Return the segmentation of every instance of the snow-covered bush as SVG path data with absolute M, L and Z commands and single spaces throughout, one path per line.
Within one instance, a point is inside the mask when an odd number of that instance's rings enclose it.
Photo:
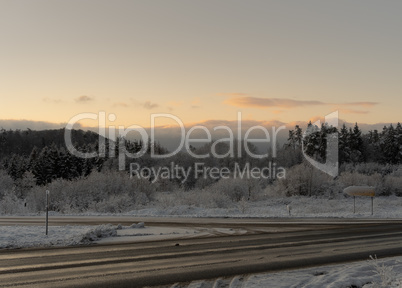
M 111 195 L 106 199 L 105 199 L 100 202 L 95 202 L 88 208 L 93 211 L 103 213 L 120 213 L 125 211 L 129 208 L 131 207 L 131 199 L 127 194 L 123 194 L 121 195 Z
M 35 213 L 42 211 L 44 211 L 46 207 L 45 198 L 46 189 L 43 187 L 36 186 L 28 192 L 26 199 L 26 203 L 28 212 Z
M 239 202 L 243 197 L 247 199 L 251 199 L 253 197 L 257 194 L 261 192 L 261 189 L 258 184 L 254 180 L 250 179 L 232 178 L 227 179 L 222 179 L 207 188 L 207 190 L 216 193 L 220 193 L 228 196 L 231 201 L 235 202 Z
M 3 196 L 0 202 L 0 215 L 4 215 L 17 214 L 23 212 L 24 212 L 24 201 L 16 197 L 15 193 L 12 189 L 10 192 L 6 192 Z
M 266 186 L 263 191 L 263 193 L 264 197 L 269 198 L 281 198 L 286 196 L 286 190 L 281 187 L 278 186 L 280 185 L 275 185 L 276 183 L 275 184 L 271 184 Z
M 243 197 L 237 204 L 239 211 L 243 214 L 245 214 L 249 207 L 249 204 L 247 200 Z
M 169 192 L 159 192 L 161 193 L 156 193 L 154 196 L 154 198 L 158 204 L 158 205 L 164 209 L 175 206 L 177 203 L 179 197 L 175 197 L 175 196 L 173 193 Z
M 195 199 L 196 203 L 195 205 L 200 207 L 207 208 L 228 208 L 232 206 L 233 202 L 229 197 L 229 196 L 223 193 L 218 193 L 214 190 L 212 190 L 207 187 L 205 190 L 197 189 L 193 190 L 189 196 Z
M 226 208 L 231 207 L 233 203 L 229 197 L 223 193 L 216 193 L 208 188 L 204 190 L 198 189 L 189 190 L 191 191 L 178 190 L 174 192 L 167 192 L 157 193 L 155 196 L 158 205 L 164 209 L 181 205 L 192 206 L 207 208 Z
M 382 177 L 380 174 L 376 173 L 369 175 L 361 174 L 357 172 L 345 172 L 340 175 L 339 176 L 338 180 L 341 185 L 344 188 L 350 186 L 371 186 L 376 187 L 381 185 L 382 181 Z
M 286 174 L 286 178 L 278 179 L 275 184 L 277 187 L 279 193 L 285 193 L 286 196 L 295 196 L 299 195 L 306 196 L 314 196 L 323 195 L 326 191 L 322 186 L 327 186 L 332 182 L 332 178 L 326 174 L 319 170 L 306 163 L 303 163 L 289 168 Z
M 112 237 L 117 235 L 117 227 L 110 224 L 106 224 L 108 225 L 100 225 L 89 231 L 83 235 L 81 240 L 80 243 L 84 244 L 88 244 L 99 239 L 107 237 Z
M 357 173 L 367 175 L 379 174 L 383 175 L 390 172 L 390 168 L 392 170 L 394 169 L 392 165 L 386 165 L 374 162 L 369 162 L 367 163 L 360 163 L 356 164 L 352 163 L 346 163 L 341 165 L 339 170 L 340 170 L 341 175 L 343 172 Z
M 386 176 L 385 177 L 382 189 L 384 195 L 389 195 L 393 194 L 400 197 L 402 196 L 402 176 L 395 176 L 391 174 Z
M 373 288 L 385 288 L 390 287 L 393 282 L 396 281 L 396 275 L 394 271 L 392 266 L 388 266 L 383 263 L 382 263 L 377 259 L 376 254 L 374 257 L 370 255 L 370 261 L 373 266 L 374 269 L 373 269 L 376 274 L 376 276 L 381 280 L 378 282 L 373 282 L 372 285 Z
M 0 170 L 0 200 L 2 199 L 5 194 L 13 188 L 14 184 L 13 180 L 4 170 Z
M 109 171 L 105 173 L 94 172 L 87 177 L 72 181 L 61 179 L 57 179 L 46 186 L 36 186 L 27 194 L 27 204 L 31 212 L 44 211 L 44 197 L 46 189 L 50 191 L 50 199 L 49 210 L 56 211 L 64 213 L 69 213 L 89 211 L 109 213 L 118 212 L 123 212 L 139 205 L 144 205 L 148 203 L 153 192 L 151 184 L 147 180 L 134 178 L 130 179 L 127 173 Z

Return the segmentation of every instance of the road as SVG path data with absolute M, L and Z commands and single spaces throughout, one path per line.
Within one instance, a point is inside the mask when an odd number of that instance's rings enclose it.
M 358 260 L 367 260 L 369 256 L 375 254 L 379 257 L 402 255 L 402 221 L 363 220 L 289 219 L 265 219 L 155 218 L 145 219 L 147 225 L 166 226 L 246 228 L 248 234 L 238 235 L 215 235 L 215 237 L 193 238 L 185 238 L 170 240 L 59 248 L 46 248 L 7 250 L 0 250 L 0 287 L 138 287 L 164 285 L 170 285 L 177 282 L 188 282 L 199 279 L 213 279 L 244 274 L 274 271 Z M 51 221 L 51 225 L 114 223 L 130 224 L 144 219 L 128 217 L 54 217 Z M 0 225 L 10 225 L 26 223 L 33 225 L 43 224 L 43 218 L 3 217 L 0 221 Z

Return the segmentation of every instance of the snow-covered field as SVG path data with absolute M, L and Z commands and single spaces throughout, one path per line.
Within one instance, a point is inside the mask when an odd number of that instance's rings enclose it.
M 293 197 L 273 197 L 266 200 L 252 201 L 240 201 L 232 205 L 228 208 L 214 208 L 197 204 L 175 204 L 169 205 L 155 201 L 131 211 L 119 213 L 101 213 L 92 211 L 88 211 L 80 213 L 60 213 L 49 210 L 49 215 L 56 216 L 60 216 L 64 215 L 69 216 L 118 216 L 153 217 L 219 217 L 242 218 L 252 217 L 263 218 L 283 218 L 287 217 L 306 218 L 339 218 L 402 219 L 402 197 L 391 196 L 385 197 L 386 196 L 375 197 L 373 203 L 373 216 L 371 213 L 371 197 L 356 197 L 355 202 L 355 213 L 353 213 L 354 205 L 353 197 L 341 197 L 329 199 L 324 197 L 309 197 L 295 196 Z M 22 211 L 16 214 L 3 214 L 6 216 L 32 216 L 43 215 L 43 213 L 32 213 Z
M 273 218 L 290 217 L 314 217 L 349 218 L 402 218 L 402 197 L 391 196 L 387 197 L 375 197 L 373 203 L 373 215 L 371 215 L 371 197 L 356 197 L 355 202 L 355 213 L 353 213 L 353 197 L 343 197 L 334 199 L 309 197 L 298 197 L 272 198 L 268 200 L 256 201 L 239 201 L 237 205 L 230 208 L 214 208 L 204 207 L 197 205 L 178 205 L 163 207 L 157 203 L 152 206 L 148 206 L 142 209 L 141 208 L 122 214 L 133 216 L 156 216 L 161 217 L 165 216 L 198 217 L 229 217 L 233 218 L 246 217 Z
M 302 269 L 273 273 L 266 273 L 236 276 L 230 279 L 220 279 L 209 281 L 194 281 L 187 285 L 176 284 L 170 288 L 191 288 L 214 287 L 245 288 L 345 288 L 398 288 L 402 287 L 402 257 L 397 257 L 382 259 L 378 259 L 374 258 L 363 261 L 337 265 L 329 265 L 313 268 Z
M 382 287 L 391 288 L 402 287 L 402 257 L 396 257 L 377 260 L 374 256 L 373 259 L 358 262 L 336 265 L 320 266 L 322 267 L 304 269 L 275 273 L 269 273 L 254 275 L 247 277 L 241 287 L 257 287 L 294 288 L 298 287 L 309 288 L 337 288 L 358 287 L 369 288 Z

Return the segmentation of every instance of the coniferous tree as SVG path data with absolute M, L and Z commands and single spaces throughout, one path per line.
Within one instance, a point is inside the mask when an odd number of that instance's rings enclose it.
M 365 156 L 365 160 L 368 162 L 381 162 L 383 157 L 382 156 L 382 152 L 380 146 L 380 135 L 376 129 L 372 131 L 370 130 L 368 133 L 364 138 L 363 136 L 363 140 L 366 139 Z
M 339 132 L 339 163 L 344 163 L 349 161 L 350 157 L 350 153 L 351 153 L 349 145 L 349 133 L 347 128 L 345 124 L 343 124 L 343 125 Z
M 349 145 L 351 152 L 350 157 L 350 161 L 354 163 L 362 162 L 364 160 L 363 157 L 363 142 L 362 135 L 361 131 L 358 126 L 356 122 L 354 128 L 349 130 L 349 135 L 350 135 L 348 147 Z
M 392 124 L 388 127 L 384 127 L 381 139 L 381 142 L 380 146 L 383 153 L 383 158 L 385 162 L 386 163 L 397 164 L 399 159 L 398 160 L 399 150 L 399 145 L 398 140 L 397 133 Z
M 316 157 L 319 150 L 319 129 L 316 125 L 312 125 L 311 120 L 308 124 L 306 131 L 306 134 L 303 140 L 304 152 L 311 157 Z
M 395 140 L 398 152 L 396 152 L 396 163 L 402 164 L 402 126 L 400 122 L 398 122 L 395 130 L 396 132 L 396 140 Z

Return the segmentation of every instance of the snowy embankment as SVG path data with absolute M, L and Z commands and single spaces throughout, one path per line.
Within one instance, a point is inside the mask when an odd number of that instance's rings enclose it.
M 374 255 L 371 260 L 335 265 L 330 265 L 313 268 L 295 270 L 276 273 L 267 273 L 248 276 L 241 287 L 264 287 L 287 288 L 292 287 L 315 288 L 349 288 L 354 287 L 371 288 L 382 287 L 391 288 L 402 287 L 402 257 L 397 257 L 382 259 L 377 259 Z
M 402 288 L 402 257 L 397 257 L 382 259 L 378 259 L 374 256 L 371 260 L 335 265 L 327 265 L 318 267 L 279 272 L 275 273 L 264 273 L 249 275 L 241 275 L 230 278 L 211 280 L 202 280 L 194 281 L 187 285 L 177 284 L 170 287 L 172 288 L 221 287 L 240 288 L 265 288 L 269 287 L 280 288 L 369 288 Z
M 116 227 L 109 225 L 100 225 L 95 227 L 93 226 L 51 226 L 48 235 L 45 235 L 45 227 L 35 226 L 0 226 L 0 249 L 5 248 L 17 248 L 38 247 L 61 246 L 70 246 L 88 244 L 99 239 L 107 237 L 116 236 Z
M 36 247 L 67 246 L 86 245 L 96 243 L 108 243 L 123 242 L 144 241 L 170 239 L 186 237 L 201 236 L 206 236 L 214 234 L 217 230 L 221 234 L 237 234 L 246 233 L 245 229 L 231 229 L 223 228 L 211 229 L 193 228 L 161 227 L 148 227 L 142 222 L 130 226 L 114 225 L 109 224 L 96 226 L 50 226 L 48 235 L 45 235 L 45 227 L 39 226 L 0 226 L 0 249 L 10 249 Z
M 167 217 L 220 217 L 241 218 L 245 217 L 272 218 L 292 217 L 327 218 L 379 218 L 383 219 L 402 218 L 402 197 L 391 196 L 387 197 L 375 197 L 373 203 L 373 215 L 371 215 L 371 197 L 356 197 L 355 202 L 355 213 L 353 213 L 354 207 L 354 202 L 353 197 L 344 197 L 335 199 L 294 196 L 295 197 L 276 198 L 272 198 L 268 200 L 254 201 L 240 201 L 233 206 L 228 208 L 213 208 L 195 204 L 169 205 L 162 205 L 158 203 L 120 214 L 124 215 L 144 217 L 148 216 Z M 87 213 L 90 215 L 103 215 L 98 213 Z
M 374 197 L 373 206 L 373 216 L 371 213 L 371 197 L 356 197 L 355 202 L 355 213 L 353 213 L 354 207 L 354 202 L 353 197 L 343 197 L 331 199 L 320 197 L 309 197 L 296 196 L 292 197 L 274 197 L 267 200 L 251 201 L 240 201 L 227 208 L 212 207 L 208 206 L 190 203 L 186 204 L 180 203 L 169 205 L 157 201 L 149 203 L 147 206 L 142 206 L 130 211 L 118 213 L 102 213 L 89 210 L 85 212 L 77 213 L 62 213 L 50 211 L 48 215 L 55 216 L 123 216 L 146 217 L 212 217 L 217 218 L 221 217 L 238 218 L 286 218 L 290 217 L 295 218 L 357 218 L 380 219 L 402 219 L 402 197 L 390 196 Z M 9 214 L 4 214 L 11 216 L 32 216 L 43 215 L 43 213 L 27 213 L 21 212 L 13 215 Z

